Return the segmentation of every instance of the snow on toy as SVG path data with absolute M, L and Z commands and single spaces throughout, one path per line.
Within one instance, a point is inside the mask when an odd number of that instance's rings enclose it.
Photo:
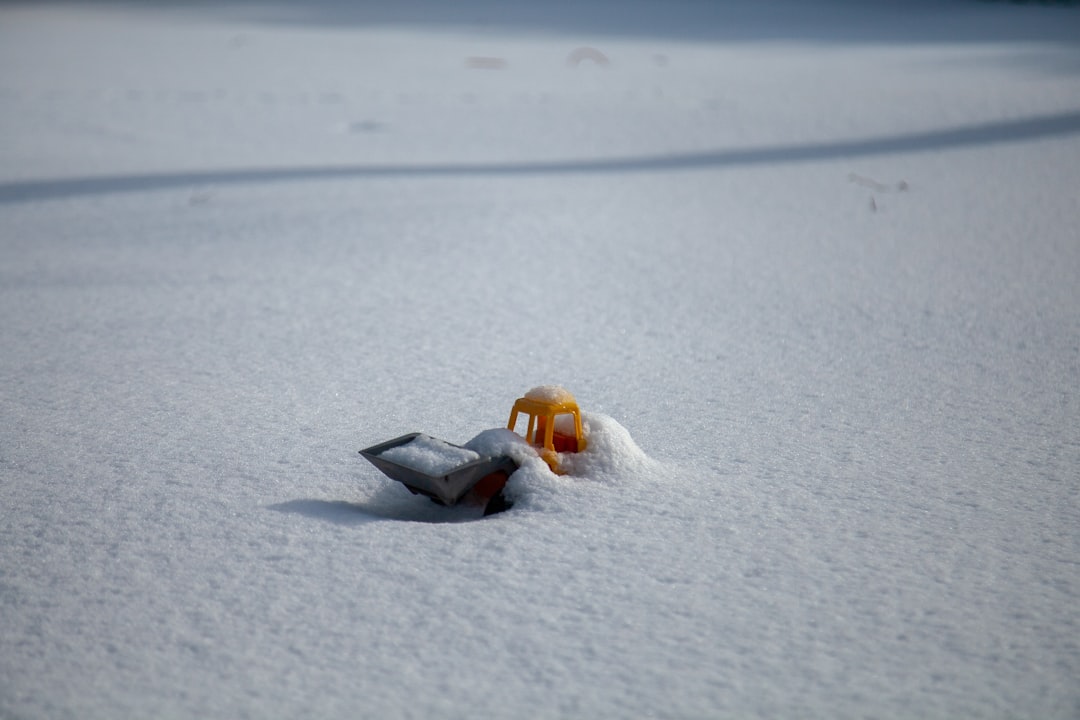
M 360 450 L 361 454 L 388 477 L 401 483 L 413 493 L 425 495 L 442 505 L 451 506 L 466 498 L 485 507 L 485 516 L 509 508 L 501 493 L 509 477 L 519 468 L 519 462 L 507 454 L 491 456 L 420 433 L 415 432 Z M 539 386 L 515 401 L 507 425 L 508 430 L 516 432 L 555 473 L 563 474 L 561 459 L 562 454 L 584 451 L 586 444 L 580 411 L 573 396 L 560 386 Z M 524 435 L 516 430 L 519 424 L 524 427 Z

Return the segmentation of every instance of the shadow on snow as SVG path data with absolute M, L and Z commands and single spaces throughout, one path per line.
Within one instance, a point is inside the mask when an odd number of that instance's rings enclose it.
M 465 506 L 450 508 L 439 506 L 422 497 L 403 494 L 396 488 L 389 488 L 376 494 L 366 502 L 354 502 L 313 499 L 299 499 L 267 506 L 271 510 L 284 513 L 297 514 L 318 520 L 346 526 L 354 526 L 374 522 L 390 520 L 439 524 L 469 522 L 482 519 L 482 509 Z
M 505 163 L 456 163 L 400 165 L 348 165 L 344 166 L 209 170 L 204 172 L 156 173 L 27 181 L 0 183 L 0 203 L 8 204 L 32 201 L 210 185 L 236 185 L 340 179 L 367 179 L 413 177 L 530 176 L 556 174 L 609 174 L 720 169 L 730 167 L 793 163 L 891 154 L 936 151 L 1025 141 L 1080 133 L 1080 111 L 913 133 L 888 137 L 809 144 L 609 158 Z

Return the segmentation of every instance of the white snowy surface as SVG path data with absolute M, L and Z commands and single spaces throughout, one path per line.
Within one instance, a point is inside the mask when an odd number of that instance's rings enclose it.
M 125 2 L 0 4 L 0 718 L 920 717 L 1077 718 L 1080 708 L 1080 7 L 958 0 L 507 3 Z M 565 385 L 588 415 L 591 444 L 568 476 L 554 476 L 533 456 L 508 484 L 512 510 L 483 520 L 475 508 L 440 508 L 381 475 L 356 450 L 416 430 L 457 443 L 504 424 L 515 397 L 544 382 Z M 499 430 L 473 444 L 507 442 Z
M 443 476 L 460 465 L 480 459 L 480 454 L 466 448 L 456 446 L 439 439 L 420 434 L 407 443 L 395 446 L 381 452 L 377 456 L 432 476 Z

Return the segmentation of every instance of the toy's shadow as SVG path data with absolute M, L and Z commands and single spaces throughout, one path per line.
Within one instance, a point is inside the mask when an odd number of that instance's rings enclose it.
M 315 499 L 300 499 L 272 505 L 267 507 L 278 512 L 299 514 L 315 519 L 349 526 L 388 520 L 429 523 L 458 523 L 475 521 L 483 518 L 483 509 L 462 504 L 452 507 L 440 506 L 421 496 L 413 495 L 403 488 L 385 486 L 360 502 L 338 501 Z

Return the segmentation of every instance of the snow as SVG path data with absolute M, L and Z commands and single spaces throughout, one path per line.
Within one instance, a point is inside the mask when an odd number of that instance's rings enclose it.
M 628 430 L 614 419 L 599 413 L 582 412 L 582 416 L 586 447 L 582 453 L 566 453 L 561 456 L 561 466 L 570 475 L 594 480 L 616 483 L 628 478 L 649 478 L 662 472 L 662 466 L 653 460 L 635 443 Z
M 575 402 L 573 395 L 563 387 L 556 385 L 543 385 L 531 389 L 523 396 L 528 399 L 549 403 L 558 403 Z
M 381 452 L 378 456 L 434 477 L 444 476 L 457 467 L 480 459 L 480 455 L 471 450 L 450 444 L 445 441 L 422 434 L 421 433 L 407 443 L 395 446 Z
M 559 502 L 559 498 L 584 484 L 623 484 L 634 480 L 648 482 L 665 476 L 664 466 L 648 456 L 635 442 L 626 428 L 613 418 L 600 413 L 582 412 L 586 449 L 579 453 L 563 453 L 559 455 L 563 476 L 556 475 L 533 447 L 526 443 L 522 436 L 505 428 L 494 428 L 483 431 L 466 443 L 466 447 L 488 457 L 510 456 L 520 466 L 510 477 L 504 494 L 519 508 L 538 508 L 548 501 Z
M 1075 718 L 1080 710 L 1080 239 L 1080 7 L 1063 3 L 815 0 L 537 3 L 150 2 L 0 4 L 0 715 L 13 718 L 964 717 Z M 476 507 L 441 508 L 384 476 L 356 450 L 420 430 L 481 453 L 505 447 L 523 465 L 506 486 L 513 509 L 484 519 Z M 573 391 L 590 440 L 561 477 L 502 428 L 515 397 L 547 382 Z
M 539 459 L 536 449 L 529 445 L 521 435 L 505 428 L 492 428 L 481 432 L 466 443 L 465 447 L 485 457 L 496 457 L 507 456 L 513 459 L 520 466 Z M 548 467 L 544 461 L 540 461 L 544 468 Z

